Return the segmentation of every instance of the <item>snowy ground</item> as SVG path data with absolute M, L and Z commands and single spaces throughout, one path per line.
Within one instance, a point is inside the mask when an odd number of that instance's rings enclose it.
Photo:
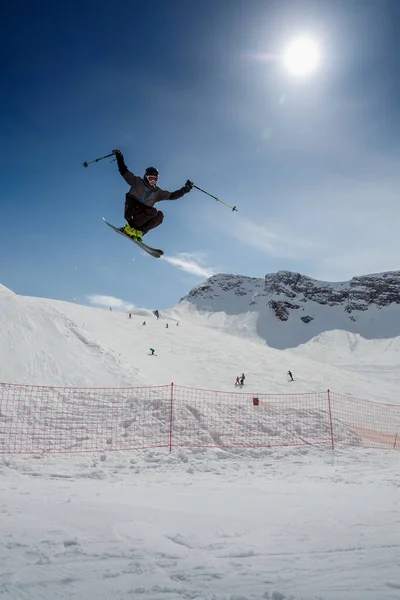
M 400 600 L 400 481 L 398 452 L 342 447 L 333 454 L 327 448 L 304 447 L 298 449 L 163 451 L 42 456 L 0 456 L 0 598 L 10 600 L 106 599 L 177 600 Z M 125 314 L 41 299 L 18 297 L 0 288 L 0 381 L 54 385 L 116 386 L 167 383 L 233 390 L 234 376 L 246 371 L 246 390 L 282 393 L 331 389 L 371 399 L 400 403 L 399 338 L 382 342 L 331 332 L 291 352 L 269 349 L 255 334 L 251 314 L 240 319 L 221 314 L 207 320 L 186 308 L 167 310 L 158 321 L 148 310 L 136 310 L 129 321 Z M 291 368 L 297 381 L 288 384 L 285 371 Z M 157 356 L 151 358 L 148 347 L 156 348 Z
M 189 599 L 206 600 L 318 600 L 394 600 L 400 598 L 400 479 L 397 453 L 346 449 L 332 454 L 326 449 L 299 449 L 292 450 L 177 452 L 171 454 L 155 451 L 146 453 L 69 457 L 2 458 L 0 462 L 1 496 L 0 597 L 10 599 L 123 599 L 131 597 L 147 600 Z

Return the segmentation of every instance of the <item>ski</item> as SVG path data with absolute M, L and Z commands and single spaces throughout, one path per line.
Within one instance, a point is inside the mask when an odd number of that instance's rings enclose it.
M 153 248 L 139 241 L 134 239 L 128 235 L 120 229 L 115 226 L 107 221 L 104 217 L 102 217 L 103 221 L 117 233 L 133 242 L 151 256 L 155 258 L 160 258 L 164 254 L 163 250 Z

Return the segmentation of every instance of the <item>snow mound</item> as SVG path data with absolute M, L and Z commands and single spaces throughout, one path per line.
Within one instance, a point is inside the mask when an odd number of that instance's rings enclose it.
M 0 294 L 11 294 L 15 295 L 15 293 L 13 291 L 1 284 L 0 285 Z

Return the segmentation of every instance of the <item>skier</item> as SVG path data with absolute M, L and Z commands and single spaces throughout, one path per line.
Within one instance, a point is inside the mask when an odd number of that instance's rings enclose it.
M 244 384 L 245 376 L 243 372 L 240 378 L 240 385 L 243 386 Z
M 240 385 L 240 380 L 239 376 L 236 377 L 235 386 Z
M 142 236 L 152 229 L 158 226 L 162 223 L 164 216 L 162 212 L 154 208 L 154 204 L 163 200 L 175 200 L 180 198 L 190 191 L 194 185 L 189 179 L 181 189 L 171 192 L 162 189 L 157 186 L 159 171 L 153 167 L 147 167 L 143 178 L 135 175 L 128 169 L 124 161 L 124 158 L 120 150 L 116 149 L 111 152 L 116 156 L 119 171 L 121 175 L 131 187 L 126 195 L 124 217 L 128 224 L 121 228 L 124 233 L 138 241 L 142 241 Z
M 292 373 L 289 369 L 287 373 L 289 375 L 290 379 L 290 381 L 294 381 Z

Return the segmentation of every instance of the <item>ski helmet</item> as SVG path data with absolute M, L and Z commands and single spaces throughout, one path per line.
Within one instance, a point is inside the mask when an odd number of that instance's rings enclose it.
M 148 167 L 145 172 L 144 178 L 146 185 L 147 185 L 153 188 L 157 185 L 158 176 L 159 174 L 158 170 L 154 167 Z
M 159 171 L 154 167 L 148 167 L 145 172 L 145 176 L 150 175 L 157 176 L 158 178 L 159 174 Z

